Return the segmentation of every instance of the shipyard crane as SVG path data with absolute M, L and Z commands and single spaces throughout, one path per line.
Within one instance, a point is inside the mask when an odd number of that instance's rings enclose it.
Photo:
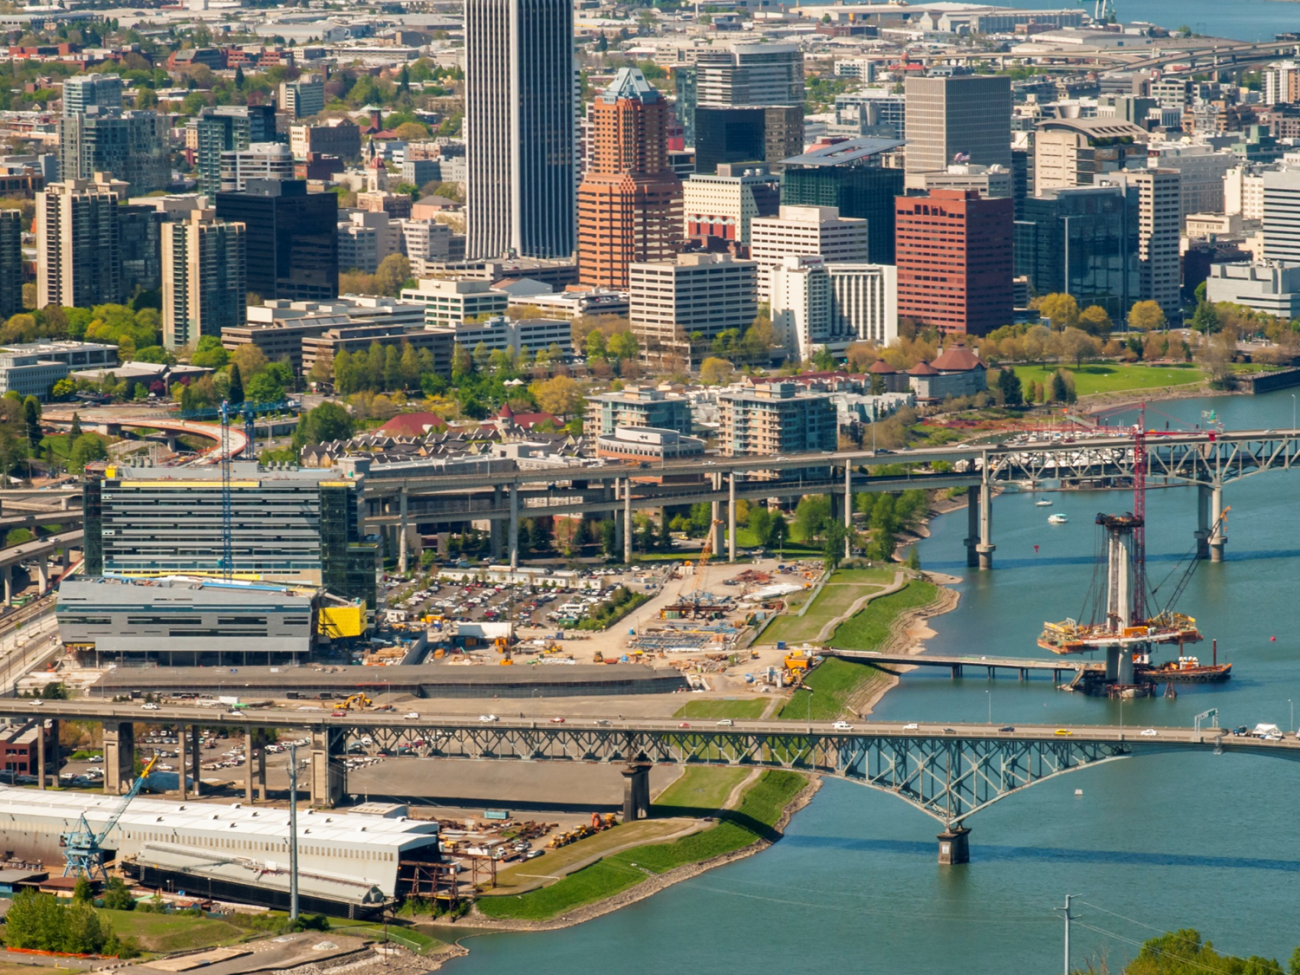
M 132 801 L 137 795 L 158 759 L 156 754 L 147 764 L 98 833 L 92 829 L 84 813 L 80 817 L 77 828 L 60 836 L 60 845 L 64 848 L 65 864 L 63 876 L 86 877 L 90 880 L 107 882 L 107 875 L 104 864 L 104 843 Z M 183 768 L 179 774 L 186 774 Z

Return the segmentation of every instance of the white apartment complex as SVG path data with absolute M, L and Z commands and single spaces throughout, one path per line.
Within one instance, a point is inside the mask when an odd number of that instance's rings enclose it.
M 789 255 L 771 273 L 771 316 L 778 337 L 790 357 L 804 361 L 823 348 L 833 353 L 843 353 L 853 342 L 870 341 L 882 347 L 898 336 L 896 267 L 889 265 L 828 263 L 816 255 Z
M 1251 172 L 1247 166 L 1238 166 L 1228 170 L 1224 175 L 1224 203 L 1223 212 L 1228 215 L 1240 214 L 1244 221 L 1256 220 L 1261 222 L 1264 218 L 1264 180 L 1262 175 Z
M 841 218 L 837 207 L 797 206 L 781 205 L 778 217 L 759 218 L 752 221 L 750 255 L 758 267 L 758 290 L 760 298 L 766 300 L 769 296 L 771 270 L 777 266 L 789 255 L 819 255 L 827 262 L 868 262 L 868 230 L 866 220 L 858 218 Z

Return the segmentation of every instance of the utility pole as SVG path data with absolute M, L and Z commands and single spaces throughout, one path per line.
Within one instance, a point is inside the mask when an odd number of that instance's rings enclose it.
M 1063 971 L 1064 975 L 1070 975 L 1070 941 L 1071 921 L 1079 919 L 1079 916 L 1071 913 L 1071 899 L 1077 895 L 1066 894 L 1064 908 L 1055 908 L 1054 911 L 1062 912 L 1064 921 L 1064 966 Z
M 289 858 L 290 880 L 290 922 L 298 921 L 299 913 L 298 898 L 299 892 L 297 831 L 297 772 L 296 745 L 290 744 L 288 748 L 289 752 Z

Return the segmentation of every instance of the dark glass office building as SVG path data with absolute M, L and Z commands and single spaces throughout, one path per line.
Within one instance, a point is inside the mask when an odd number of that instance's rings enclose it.
M 216 193 L 216 211 L 219 219 L 246 224 L 247 290 L 265 299 L 312 300 L 334 299 L 338 295 L 337 195 L 330 193 L 309 194 L 303 180 L 249 180 L 245 191 Z

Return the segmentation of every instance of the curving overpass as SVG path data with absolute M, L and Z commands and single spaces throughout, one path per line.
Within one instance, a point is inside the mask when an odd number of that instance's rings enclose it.
M 206 464 L 217 463 L 220 459 L 221 426 L 217 424 L 174 418 L 164 413 L 155 415 L 119 414 L 96 410 L 88 413 L 77 411 L 79 422 L 83 430 L 93 430 L 108 436 L 119 436 L 123 429 L 144 429 L 160 431 L 167 437 L 169 448 L 174 449 L 177 438 L 183 435 L 197 436 L 214 441 L 214 447 L 202 456 L 197 463 Z M 246 446 L 247 440 L 241 425 L 232 423 L 229 428 L 230 457 L 238 456 Z M 46 413 L 41 420 L 46 423 L 62 426 L 71 425 L 72 415 Z
M 36 560 L 40 593 L 44 593 L 49 587 L 50 573 L 47 560 L 58 550 L 62 552 L 62 568 L 66 570 L 70 565 L 69 550 L 74 547 L 81 547 L 84 543 L 84 530 L 80 528 L 23 543 L 0 550 L 0 576 L 3 580 L 4 606 L 11 606 L 13 601 L 13 569 L 24 562 Z
M 255 744 L 266 729 L 302 730 L 310 734 L 310 780 L 313 803 L 332 807 L 346 792 L 346 769 L 341 760 L 349 741 L 360 741 L 373 753 L 417 741 L 416 754 L 431 759 L 517 763 L 602 764 L 617 768 L 625 778 L 625 818 L 635 819 L 649 814 L 648 770 L 655 765 L 709 765 L 796 770 L 840 778 L 894 795 L 942 823 L 941 861 L 964 862 L 968 843 L 967 819 L 995 802 L 1048 779 L 1122 758 L 1191 751 L 1219 754 L 1231 751 L 1300 761 L 1300 741 L 1293 736 L 1272 741 L 1232 735 L 1220 727 L 1140 729 L 1110 726 L 997 726 L 981 724 L 906 724 L 869 721 L 855 724 L 789 721 L 683 722 L 672 720 L 572 719 L 564 722 L 508 718 L 477 722 L 465 718 L 352 712 L 338 717 L 322 709 L 313 713 L 273 708 L 241 710 L 167 705 L 144 711 L 137 705 L 76 701 L 29 702 L 11 699 L 0 706 L 0 716 L 90 721 L 104 724 L 106 790 L 120 792 L 134 773 L 134 722 L 178 725 L 182 769 L 188 753 L 198 779 L 197 727 L 243 728 Z M 246 795 L 252 801 L 254 767 L 246 764 Z M 261 764 L 259 792 L 265 794 L 265 764 Z M 46 755 L 38 753 L 42 786 Z

